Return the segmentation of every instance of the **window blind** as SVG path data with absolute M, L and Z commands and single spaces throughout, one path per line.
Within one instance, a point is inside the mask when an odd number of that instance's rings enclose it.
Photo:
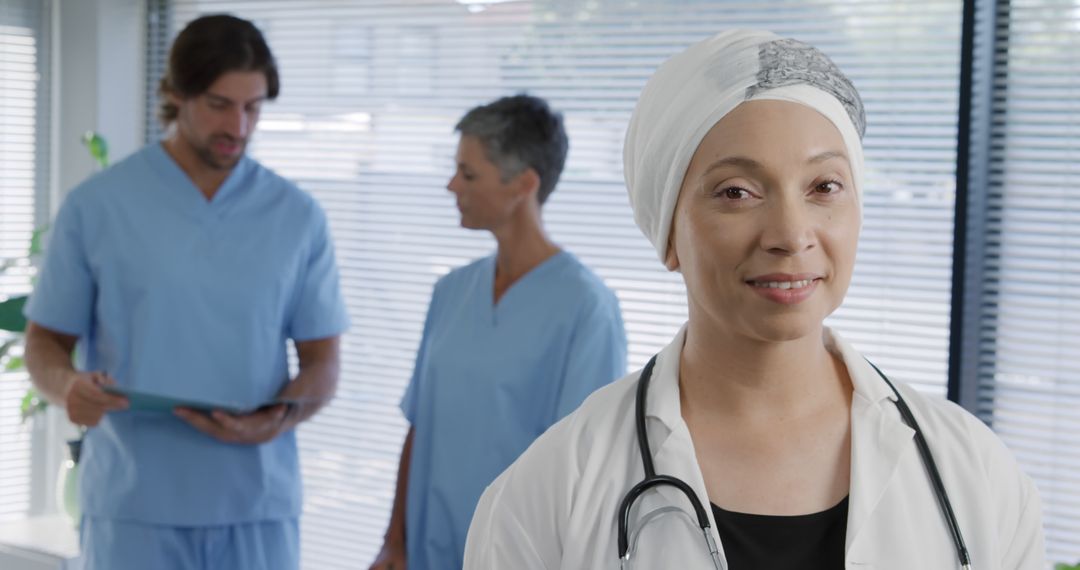
M 0 174 L 0 258 L 0 266 L 7 265 L 8 269 L 0 274 L 0 300 L 30 292 L 32 271 L 26 259 L 35 222 L 36 194 L 47 189 L 48 124 L 47 81 L 48 52 L 45 32 L 47 3 L 35 0 L 0 0 Z M 0 360 L 0 521 L 25 516 L 31 507 L 31 467 L 30 426 L 20 423 L 20 402 L 29 385 L 25 372 L 4 373 L 6 363 Z M 0 345 L 12 338 L 0 331 Z
M 595 270 L 619 295 L 630 343 L 630 367 L 639 367 L 671 338 L 686 317 L 685 293 L 678 275 L 665 272 L 632 220 L 622 176 L 622 143 L 629 114 L 646 79 L 660 62 L 696 40 L 731 27 L 762 27 L 812 43 L 830 55 L 849 74 L 865 99 L 868 117 L 865 217 L 857 271 L 845 306 L 829 321 L 894 377 L 943 396 L 947 372 L 961 2 L 940 0 L 897 2 L 882 0 L 745 2 L 660 0 L 646 2 L 426 0 L 406 2 L 304 0 L 217 1 L 153 0 L 151 13 L 166 18 L 151 53 L 164 53 L 178 29 L 201 13 L 231 12 L 255 21 L 265 32 L 282 70 L 282 96 L 265 108 L 251 153 L 316 196 L 329 213 L 353 327 L 344 340 L 342 382 L 336 402 L 300 431 L 307 504 L 302 527 L 305 569 L 362 568 L 380 548 L 392 501 L 404 423 L 397 405 L 410 376 L 432 285 L 440 275 L 494 248 L 488 236 L 458 228 L 458 214 L 444 186 L 453 170 L 455 121 L 470 107 L 521 90 L 545 97 L 566 115 L 571 151 L 561 183 L 544 210 L 553 237 Z M 151 94 L 162 71 L 163 57 L 151 57 L 147 80 Z
M 979 411 L 1015 452 L 1025 471 L 1035 478 L 1042 496 L 1049 559 L 1053 562 L 1080 562 L 1080 301 L 1080 291 L 1074 286 L 1080 271 L 1080 80 L 1080 3 L 1049 0 L 1014 0 L 1000 4 L 996 19 L 996 52 L 992 133 L 987 194 L 988 210 L 985 272 L 990 288 L 979 327 L 980 367 Z

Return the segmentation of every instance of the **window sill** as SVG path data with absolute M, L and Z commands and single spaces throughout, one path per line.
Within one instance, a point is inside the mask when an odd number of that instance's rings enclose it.
M 0 568 L 7 570 L 73 570 L 78 567 L 78 532 L 67 517 L 62 515 L 36 517 L 0 524 Z

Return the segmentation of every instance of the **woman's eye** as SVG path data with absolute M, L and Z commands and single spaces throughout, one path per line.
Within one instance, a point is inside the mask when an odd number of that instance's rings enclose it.
M 718 197 L 724 198 L 730 200 L 743 200 L 751 196 L 747 190 L 737 187 L 729 187 L 720 189 L 717 192 Z
M 841 191 L 843 189 L 843 185 L 837 181 L 827 181 L 819 184 L 815 189 L 816 192 L 820 194 L 834 194 Z

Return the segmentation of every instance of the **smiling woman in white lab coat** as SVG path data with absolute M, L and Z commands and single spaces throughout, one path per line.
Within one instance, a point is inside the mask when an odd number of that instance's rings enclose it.
M 841 304 L 851 278 L 861 223 L 864 113 L 857 91 L 829 59 L 812 47 L 765 32 L 732 31 L 702 41 L 662 65 L 644 89 L 629 126 L 624 159 L 628 186 L 636 220 L 669 270 L 680 270 L 686 284 L 690 320 L 647 368 L 595 393 L 574 413 L 550 429 L 486 490 L 473 518 L 465 555 L 465 569 L 748 569 L 773 568 L 946 569 L 970 566 L 979 570 L 1045 569 L 1040 503 L 1034 486 L 996 436 L 978 420 L 950 402 L 929 398 L 882 374 L 822 321 Z

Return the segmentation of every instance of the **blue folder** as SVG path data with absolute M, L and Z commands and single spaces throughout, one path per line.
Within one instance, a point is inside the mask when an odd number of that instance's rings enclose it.
M 253 412 L 261 408 L 281 404 L 289 405 L 296 403 L 289 400 L 276 399 L 257 406 L 248 406 L 233 402 L 227 402 L 180 398 L 165 395 L 142 392 L 118 386 L 107 386 L 103 388 L 105 392 L 126 397 L 129 402 L 130 410 L 140 411 L 163 412 L 171 413 L 176 407 L 185 407 L 208 413 L 214 410 L 219 410 L 234 414 L 245 414 Z

